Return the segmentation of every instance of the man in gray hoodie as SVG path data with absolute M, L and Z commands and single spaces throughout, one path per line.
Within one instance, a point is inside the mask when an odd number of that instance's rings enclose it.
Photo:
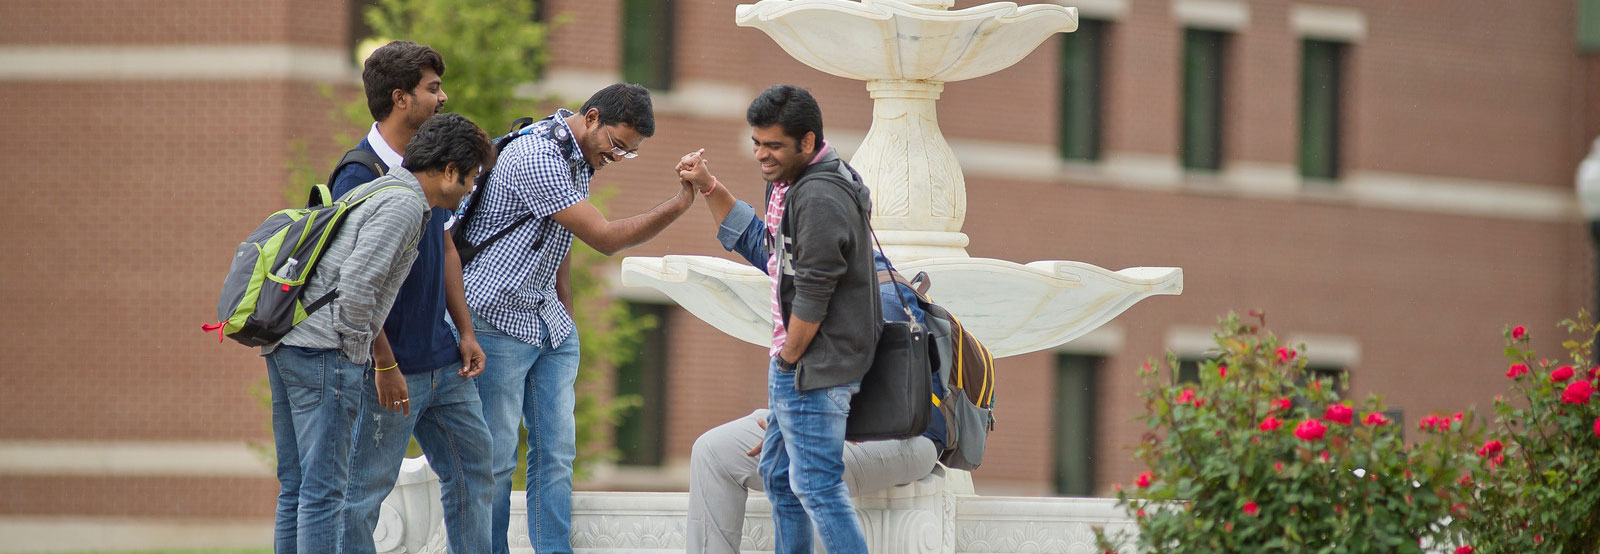
M 280 342 L 264 347 L 272 398 L 273 427 L 280 485 L 274 550 L 279 554 L 340 552 L 345 490 L 349 479 L 353 442 L 365 374 L 372 371 L 372 344 L 417 254 L 417 243 L 432 207 L 453 209 L 470 189 L 481 168 L 492 161 L 493 149 L 482 130 L 458 113 L 429 117 L 406 148 L 403 165 L 351 192 L 357 196 L 379 191 L 347 214 L 302 292 L 305 297 L 318 298 L 337 289 L 337 298 L 296 325 Z
M 844 481 L 844 437 L 850 402 L 873 359 L 882 318 L 868 219 L 870 212 L 868 193 L 857 174 L 824 141 L 820 108 L 808 91 L 791 85 L 773 85 L 754 100 L 747 112 L 753 151 L 766 184 L 766 216 L 759 221 L 728 212 L 753 209 L 747 204 L 735 202 L 702 162 L 681 165 L 680 177 L 712 200 L 713 217 L 721 221 L 747 221 L 765 231 L 725 233 L 724 247 L 735 248 L 727 240 L 766 240 L 766 270 L 772 280 L 774 333 L 769 368 L 769 417 L 761 449 L 760 470 L 775 522 L 775 553 L 812 553 L 813 526 L 830 554 L 864 553 L 868 550 Z

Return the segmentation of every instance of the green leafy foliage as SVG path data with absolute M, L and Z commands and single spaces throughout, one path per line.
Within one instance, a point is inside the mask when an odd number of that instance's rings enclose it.
M 1264 317 L 1252 311 L 1249 323 L 1232 313 L 1221 320 L 1212 359 L 1199 363 L 1198 382 L 1179 383 L 1177 357 L 1141 369 L 1146 430 L 1134 456 L 1150 469 L 1130 488 L 1118 488 L 1118 503 L 1136 515 L 1138 537 L 1110 537 L 1099 531 L 1101 548 L 1111 552 L 1117 543 L 1136 543 L 1139 552 L 1190 553 L 1295 552 L 1333 553 L 1420 552 L 1435 545 L 1460 544 L 1459 531 L 1450 524 L 1451 510 L 1466 500 L 1458 479 L 1468 471 L 1468 460 L 1458 453 L 1476 444 L 1471 412 L 1433 418 L 1437 423 L 1414 444 L 1406 444 L 1398 422 L 1387 421 L 1381 397 L 1372 396 L 1356 402 L 1337 396 L 1342 384 L 1309 376 L 1301 349 L 1280 344 L 1275 336 L 1264 331 Z
M 1574 337 L 1561 345 L 1567 350 L 1567 361 L 1539 358 L 1529 346 L 1531 336 L 1520 326 L 1506 331 L 1506 354 L 1511 363 L 1505 374 L 1510 382 L 1510 394 L 1496 398 L 1493 419 L 1485 443 L 1463 457 L 1471 460 L 1473 497 L 1467 512 L 1459 516 L 1460 523 L 1480 554 L 1537 552 L 1579 554 L 1600 553 L 1600 403 L 1593 399 L 1596 382 L 1594 347 L 1597 329 L 1587 313 L 1580 313 L 1577 320 L 1565 320 L 1559 325 Z

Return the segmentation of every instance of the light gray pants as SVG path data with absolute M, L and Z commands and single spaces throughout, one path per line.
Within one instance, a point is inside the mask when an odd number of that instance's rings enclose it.
M 696 440 L 691 453 L 690 496 L 686 534 L 688 554 L 722 554 L 739 552 L 748 491 L 763 491 L 762 479 L 759 473 L 759 453 L 752 457 L 747 453 L 761 443 L 764 433 L 758 422 L 767 420 L 769 410 L 762 409 L 707 431 Z M 919 436 L 912 439 L 855 443 L 846 442 L 844 452 L 844 480 L 852 495 L 868 494 L 893 486 L 913 482 L 929 474 L 935 465 L 938 453 L 932 440 Z

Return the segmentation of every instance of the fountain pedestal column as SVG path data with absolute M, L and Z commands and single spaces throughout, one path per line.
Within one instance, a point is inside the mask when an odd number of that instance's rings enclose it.
M 895 261 L 934 258 L 966 257 L 967 236 L 960 232 L 965 221 L 966 198 L 964 177 L 953 152 L 939 129 L 935 102 L 944 88 L 943 82 L 912 80 L 871 80 L 866 84 L 874 103 L 872 126 L 850 162 L 872 191 L 873 224 L 888 256 Z

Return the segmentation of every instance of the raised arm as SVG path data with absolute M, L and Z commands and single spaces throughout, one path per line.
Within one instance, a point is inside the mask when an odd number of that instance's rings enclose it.
M 680 179 L 694 186 L 697 191 L 706 196 L 713 222 L 718 227 L 718 237 L 724 249 L 738 253 L 754 266 L 765 273 L 768 255 L 765 240 L 766 225 L 749 204 L 739 200 L 709 172 L 709 162 L 702 157 L 703 149 L 684 156 L 677 167 Z
M 618 220 L 608 220 L 590 201 L 584 200 L 555 213 L 551 217 L 591 247 L 608 256 L 627 248 L 641 244 L 653 238 L 679 217 L 693 204 L 695 193 L 691 185 L 682 183 L 677 194 L 648 211 L 638 215 Z

